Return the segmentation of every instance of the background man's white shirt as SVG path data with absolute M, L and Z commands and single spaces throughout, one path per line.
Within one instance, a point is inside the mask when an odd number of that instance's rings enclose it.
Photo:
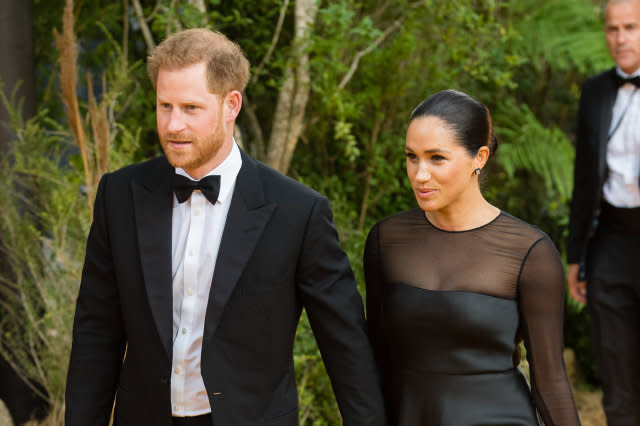
M 640 207 L 640 188 L 639 184 L 640 172 L 640 90 L 629 83 L 619 88 L 616 100 L 612 112 L 610 133 L 620 120 L 623 113 L 622 121 L 609 140 L 607 147 L 607 159 L 608 175 L 603 187 L 603 194 L 606 201 L 615 206 L 626 208 Z M 634 77 L 640 74 L 640 69 L 632 75 L 627 75 L 619 69 L 616 69 L 620 76 L 627 77 Z

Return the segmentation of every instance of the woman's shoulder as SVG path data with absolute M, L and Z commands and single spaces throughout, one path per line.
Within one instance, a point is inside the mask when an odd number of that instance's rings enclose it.
M 549 266 L 555 269 L 557 265 L 561 260 L 560 255 L 556 246 L 552 239 L 543 231 L 538 227 L 528 223 L 506 212 L 502 212 L 497 221 L 494 233 L 486 237 L 487 242 L 498 248 L 500 253 L 509 256 L 523 267 L 524 265 L 534 261 L 537 267 L 544 267 Z M 538 262 L 543 259 L 542 264 Z
M 550 237 L 540 228 L 510 214 L 504 211 L 502 211 L 496 223 L 500 231 L 510 235 L 519 236 L 528 245 L 532 245 L 541 240 L 551 241 Z
M 421 225 L 428 224 L 424 215 L 424 212 L 418 207 L 412 209 L 399 212 L 386 217 L 378 221 L 371 229 L 384 229 L 390 227 Z
M 399 212 L 379 220 L 370 230 L 367 240 L 374 240 L 395 241 L 405 239 L 410 235 L 414 235 L 421 229 L 428 225 L 423 211 L 419 208 L 416 208 Z

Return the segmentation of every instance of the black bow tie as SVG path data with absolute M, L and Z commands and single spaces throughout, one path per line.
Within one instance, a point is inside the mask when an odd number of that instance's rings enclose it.
M 616 82 L 618 86 L 619 87 L 620 87 L 627 83 L 633 84 L 636 87 L 640 87 L 640 76 L 638 76 L 627 78 L 623 77 L 616 73 Z
M 207 176 L 198 181 L 194 181 L 183 176 L 182 175 L 174 174 L 173 181 L 173 190 L 179 203 L 185 202 L 191 195 L 194 190 L 200 190 L 205 197 L 213 204 L 215 204 L 218 198 L 220 187 L 220 175 L 213 175 Z

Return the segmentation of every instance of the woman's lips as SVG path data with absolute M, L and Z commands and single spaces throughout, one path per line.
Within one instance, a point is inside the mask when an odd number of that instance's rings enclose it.
M 435 189 L 429 188 L 417 188 L 416 190 L 416 194 L 421 198 L 428 198 L 433 195 L 436 191 Z

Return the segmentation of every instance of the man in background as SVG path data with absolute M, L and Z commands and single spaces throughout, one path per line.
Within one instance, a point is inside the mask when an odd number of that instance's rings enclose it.
M 617 66 L 589 79 L 583 85 L 579 107 L 577 131 L 573 198 L 571 205 L 567 259 L 569 264 L 568 285 L 573 299 L 587 304 L 599 371 L 603 387 L 603 404 L 609 426 L 640 426 L 640 364 L 638 358 L 640 345 L 640 89 L 640 0 L 609 0 L 604 9 L 606 43 Z

